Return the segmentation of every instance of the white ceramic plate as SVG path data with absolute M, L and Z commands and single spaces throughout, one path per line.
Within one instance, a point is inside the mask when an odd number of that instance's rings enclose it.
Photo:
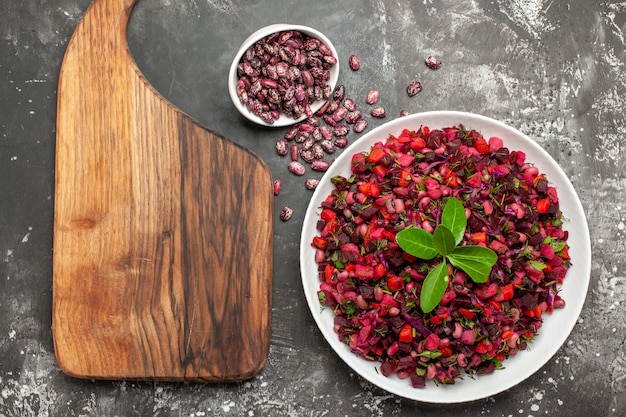
M 523 381 L 541 368 L 558 350 L 566 340 L 577 321 L 585 300 L 589 282 L 591 253 L 588 226 L 582 206 L 573 187 L 564 172 L 547 152 L 527 136 L 507 125 L 486 117 L 469 113 L 446 111 L 437 111 L 411 115 L 388 122 L 363 136 L 343 152 L 325 174 L 313 195 L 305 215 L 301 238 L 300 257 L 302 281 L 306 298 L 312 314 L 323 336 L 339 356 L 355 371 L 364 378 L 383 389 L 406 398 L 431 403 L 461 403 L 485 398 L 506 390 Z M 503 139 L 504 145 L 511 150 L 520 150 L 526 152 L 527 160 L 539 168 L 558 191 L 561 210 L 567 220 L 563 227 L 569 232 L 568 241 L 572 263 L 560 292 L 566 303 L 566 307 L 545 315 L 543 325 L 534 341 L 527 350 L 521 351 L 504 362 L 504 368 L 491 374 L 458 380 L 454 385 L 438 386 L 430 382 L 423 388 L 413 388 L 408 380 L 401 380 L 395 376 L 385 377 L 378 371 L 379 363 L 365 360 L 352 353 L 346 345 L 339 341 L 333 329 L 333 312 L 330 308 L 321 309 L 317 296 L 319 280 L 311 242 L 316 233 L 316 223 L 319 216 L 319 205 L 333 189 L 330 178 L 337 175 L 350 176 L 350 164 L 352 155 L 357 152 L 368 151 L 376 141 L 385 141 L 390 134 L 399 135 L 403 128 L 417 129 L 423 124 L 433 129 L 459 125 L 479 131 L 486 138 L 497 136 Z
M 282 127 L 294 124 L 305 119 L 306 114 L 296 119 L 282 115 L 271 124 L 264 121 L 259 117 L 250 112 L 240 101 L 236 91 L 236 85 L 238 80 L 237 71 L 237 67 L 248 48 L 263 38 L 277 32 L 281 32 L 291 30 L 298 31 L 310 37 L 317 38 L 328 46 L 332 51 L 334 56 L 339 60 L 339 56 L 333 44 L 324 34 L 317 30 L 308 26 L 289 24 L 277 23 L 259 29 L 250 35 L 243 43 L 239 49 L 230 67 L 228 78 L 228 82 L 229 94 L 234 105 L 242 115 L 251 121 L 263 126 L 272 127 Z M 330 77 L 328 83 L 333 91 L 337 83 L 339 72 L 339 61 L 330 70 Z M 312 111 L 315 112 L 324 104 L 325 100 L 319 100 L 311 104 Z

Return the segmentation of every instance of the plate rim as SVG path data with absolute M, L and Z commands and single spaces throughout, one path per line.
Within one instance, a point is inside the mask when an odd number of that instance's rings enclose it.
M 505 123 L 479 114 L 460 111 L 439 110 L 412 114 L 391 120 L 377 127 L 356 140 L 340 154 L 320 181 L 310 200 L 303 220 L 300 245 L 300 267 L 301 281 L 309 309 L 318 328 L 326 341 L 340 358 L 356 373 L 381 389 L 404 398 L 428 403 L 449 404 L 475 401 L 495 395 L 514 387 L 536 373 L 554 356 L 567 340 L 574 328 L 584 305 L 589 287 L 591 267 L 591 246 L 589 229 L 585 212 L 577 193 L 563 169 L 546 150 L 524 133 Z M 402 128 L 416 129 L 421 125 L 428 125 L 431 129 L 460 125 L 479 131 L 487 138 L 491 136 L 500 136 L 505 145 L 519 142 L 525 145 L 511 150 L 523 150 L 527 155 L 527 161 L 538 167 L 541 173 L 545 174 L 551 184 L 555 184 L 566 220 L 564 227 L 569 233 L 568 241 L 573 264 L 566 276 L 565 284 L 561 288 L 562 292 L 572 292 L 574 284 L 567 286 L 568 282 L 579 281 L 572 306 L 565 296 L 566 307 L 548 315 L 536 338 L 526 351 L 519 351 L 519 356 L 509 357 L 504 363 L 504 368 L 491 374 L 458 380 L 454 385 L 436 386 L 428 381 L 426 388 L 413 388 L 407 380 L 400 380 L 396 376 L 386 377 L 377 372 L 365 371 L 361 367 L 377 368 L 380 362 L 368 361 L 351 352 L 348 346 L 339 341 L 334 330 L 323 321 L 324 312 L 317 298 L 317 291 L 309 290 L 311 274 L 316 288 L 320 289 L 316 270 L 307 276 L 307 264 L 311 263 L 314 251 L 310 244 L 315 228 L 311 221 L 321 202 L 332 188 L 329 184 L 331 177 L 347 170 L 345 163 L 356 152 L 369 149 L 374 142 L 386 139 L 389 134 L 399 134 Z M 557 322 L 562 330 L 557 336 L 557 341 L 549 344 L 546 327 L 554 327 Z M 485 390 L 478 389 L 481 381 L 489 381 L 494 382 Z M 523 370 L 522 374 L 504 379 L 515 370 Z M 535 359 L 530 366 L 519 366 L 531 359 Z M 537 340 L 544 334 L 541 344 L 537 345 Z M 545 326 L 546 322 L 553 322 L 552 326 Z M 334 317 L 328 309 L 327 316 Z

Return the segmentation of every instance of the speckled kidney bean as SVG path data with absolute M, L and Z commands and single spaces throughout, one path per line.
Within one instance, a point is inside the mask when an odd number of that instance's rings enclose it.
M 289 151 L 289 147 L 288 142 L 286 139 L 282 138 L 276 141 L 276 150 L 278 154 L 283 156 L 287 154 Z
M 407 87 L 407 93 L 410 97 L 414 96 L 420 92 L 422 91 L 422 85 L 420 81 L 412 81 Z
M 321 144 L 316 143 L 313 147 L 312 150 L 314 160 L 315 159 L 321 159 L 324 157 L 325 153 L 324 149 Z
M 330 100 L 326 100 L 322 105 L 316 112 L 316 115 L 321 117 L 322 116 L 326 113 L 331 103 L 331 101 Z
M 320 126 L 321 123 L 319 117 L 318 117 L 314 114 L 313 116 L 307 119 L 307 121 L 309 124 L 315 128 Z
M 311 163 L 316 159 L 315 156 L 313 149 L 309 149 L 309 150 L 302 149 L 301 151 L 300 149 L 300 157 L 306 162 L 310 164 Z
M 290 127 L 284 135 L 284 138 L 289 141 L 294 139 L 299 130 L 299 128 L 297 125 L 293 125 L 295 126 Z
M 401 110 L 400 115 L 402 117 L 407 116 L 411 113 L 407 110 Z
M 324 152 L 331 154 L 335 152 L 336 151 L 336 147 L 331 140 L 324 140 L 320 142 L 320 145 Z
M 309 133 L 301 131 L 298 131 L 294 139 L 296 143 L 303 143 L 310 135 Z
M 305 187 L 310 190 L 312 190 L 316 189 L 319 183 L 319 180 L 315 178 L 310 178 L 305 181 Z
M 327 115 L 322 116 L 322 118 L 326 124 L 332 127 L 335 127 L 337 124 L 337 122 L 333 119 L 331 115 L 325 114 Z
M 311 134 L 311 137 L 317 142 L 321 141 L 323 139 L 321 131 L 319 127 L 316 127 Z
M 327 126 L 321 126 L 320 129 L 320 133 L 321 133 L 323 138 L 326 139 L 332 139 L 332 133 L 331 129 Z
M 280 219 L 283 221 L 287 221 L 291 219 L 293 215 L 293 209 L 289 206 L 285 206 L 281 211 L 280 215 Z
M 333 128 L 333 135 L 336 137 L 342 136 L 346 136 L 349 132 L 350 128 L 346 125 L 338 125 Z
M 337 137 L 334 141 L 334 145 L 339 148 L 344 148 L 348 145 L 348 141 L 347 136 L 343 136 L 341 137 Z
M 275 179 L 273 182 L 273 194 L 277 196 L 280 192 L 282 183 L 280 179 Z
M 337 85 L 333 93 L 333 97 L 335 101 L 336 100 L 340 101 L 344 99 L 345 95 L 345 86 L 341 84 L 340 84 L 338 85 Z
M 376 103 L 378 100 L 380 95 L 380 91 L 375 89 L 373 89 L 368 92 L 365 100 L 367 104 L 371 105 Z
M 364 131 L 367 127 L 368 126 L 368 122 L 366 119 L 362 118 L 361 118 L 354 124 L 353 129 L 356 133 L 360 133 Z
M 347 108 L 350 111 L 356 111 L 357 109 L 356 102 L 351 98 L 346 98 L 343 103 L 343 106 Z
M 306 172 L 306 168 L 300 162 L 296 161 L 293 161 L 289 163 L 288 167 L 289 171 L 296 175 L 301 176 Z
M 322 172 L 327 171 L 330 166 L 330 162 L 323 160 L 314 160 L 311 164 L 311 168 L 316 171 L 320 171 Z
M 307 150 L 312 149 L 312 148 L 316 142 L 315 141 L 312 137 L 308 137 L 302 144 L 302 149 Z
M 332 102 L 331 100 L 329 107 L 327 108 L 326 113 L 327 115 L 331 115 L 338 109 L 340 105 L 340 101 L 338 100 L 333 100 Z
M 359 57 L 353 54 L 349 56 L 349 61 L 348 59 L 349 65 L 349 67 L 354 71 L 358 71 L 360 68 L 360 62 Z
M 307 122 L 302 122 L 298 124 L 298 129 L 303 132 L 310 133 L 314 130 L 314 126 L 311 123 Z
M 425 60 L 426 65 L 431 69 L 435 70 L 440 68 L 442 64 L 442 62 L 437 58 L 433 56 L 428 56 Z
M 362 113 L 360 111 L 356 110 L 351 112 L 350 112 L 347 114 L 345 119 L 348 124 L 353 124 L 357 122 L 362 117 Z
M 346 116 L 348 112 L 347 108 L 343 106 L 339 106 L 335 111 L 332 116 L 333 120 L 337 122 L 339 122 L 343 120 Z
M 386 116 L 386 112 L 385 108 L 381 106 L 376 106 L 378 107 L 373 108 L 370 113 L 372 117 L 379 118 L 383 118 Z
M 294 144 L 290 146 L 290 152 L 291 160 L 294 161 L 298 161 L 299 149 L 298 145 Z

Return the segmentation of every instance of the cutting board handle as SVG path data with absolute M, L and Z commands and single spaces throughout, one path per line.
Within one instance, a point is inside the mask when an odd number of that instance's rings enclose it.
M 135 0 L 96 0 L 88 9 L 69 42 L 60 73 L 58 86 L 53 269 L 53 334 L 56 358 L 62 370 L 70 376 L 94 379 L 141 379 L 183 381 L 230 381 L 246 379 L 258 373 L 267 361 L 270 333 L 273 228 L 273 198 L 271 174 L 266 164 L 255 154 L 202 125 L 172 105 L 149 84 L 134 63 L 127 44 L 126 29 Z

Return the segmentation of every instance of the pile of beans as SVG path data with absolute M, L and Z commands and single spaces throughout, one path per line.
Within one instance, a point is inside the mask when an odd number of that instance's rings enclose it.
M 305 115 L 305 119 L 290 127 L 275 143 L 276 151 L 280 156 L 289 156 L 288 170 L 297 177 L 305 176 L 308 170 L 323 172 L 327 170 L 332 162 L 329 157 L 348 145 L 348 133 L 361 134 L 368 126 L 368 116 L 380 119 L 387 117 L 386 108 L 379 104 L 380 90 L 370 89 L 363 100 L 368 110 L 362 110 L 355 99 L 349 96 L 344 85 L 338 84 L 333 91 L 327 83 L 330 77 L 330 69 L 337 63 L 337 59 L 326 44 L 299 31 L 290 30 L 272 34 L 258 41 L 247 50 L 238 66 L 237 94 L 242 103 L 253 113 L 270 125 L 280 117 L 291 117 L 297 119 Z M 407 85 L 406 92 L 411 98 L 422 91 L 422 84 L 418 79 Z M 361 67 L 360 59 L 354 53 L 348 57 L 348 65 L 352 71 L 358 71 Z M 429 56 L 424 62 L 430 69 L 438 69 L 442 64 L 437 58 Z M 293 209 L 287 205 L 281 211 L 280 218 L 285 222 L 293 216 Z M 320 180 L 310 177 L 303 183 L 308 190 L 315 190 Z M 274 195 L 280 194 L 282 180 L 276 179 L 273 185 Z M 311 106 L 316 101 L 323 101 L 322 106 L 313 113 Z M 408 115 L 409 111 L 401 110 L 400 116 Z

